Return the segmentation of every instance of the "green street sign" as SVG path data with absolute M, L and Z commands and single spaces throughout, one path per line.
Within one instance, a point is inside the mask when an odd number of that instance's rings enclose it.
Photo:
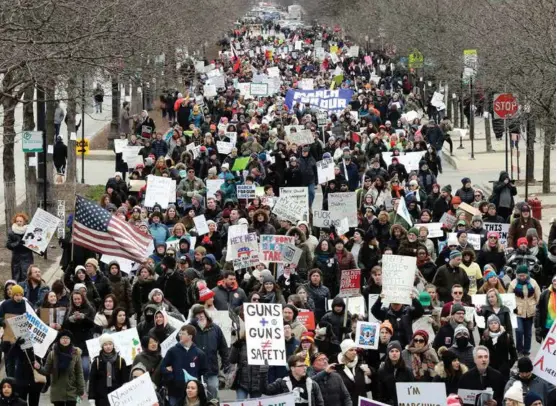
M 416 49 L 411 53 L 409 54 L 408 61 L 408 67 L 411 68 L 422 68 L 424 63 L 424 57 L 422 53 Z
M 22 147 L 24 153 L 33 152 L 43 152 L 43 135 L 42 131 L 24 131 L 22 137 Z

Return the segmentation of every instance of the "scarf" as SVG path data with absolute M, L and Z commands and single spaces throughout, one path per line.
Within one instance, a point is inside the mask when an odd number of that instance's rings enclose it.
M 20 235 L 23 235 L 26 231 L 27 227 L 26 225 L 22 226 L 19 226 L 15 223 L 13 223 L 11 228 L 13 233 Z
M 552 286 L 551 286 L 549 290 L 550 290 L 550 296 L 548 302 L 548 307 L 547 316 L 545 322 L 545 327 L 549 329 L 555 320 L 556 318 L 556 293 Z
M 330 255 L 328 252 L 318 251 L 316 253 L 317 262 L 325 264 L 329 260 L 330 256 Z
M 345 365 L 344 372 L 347 377 L 352 381 L 354 382 L 356 373 L 355 369 L 358 363 L 358 355 L 356 355 L 353 361 L 349 362 L 347 358 L 346 358 L 341 354 L 339 354 L 339 362 Z
M 59 344 L 55 345 L 55 353 L 57 361 L 56 368 L 58 374 L 67 370 L 72 360 L 73 347 L 71 344 L 65 347 Z
M 493 345 L 496 345 L 499 337 L 501 336 L 504 331 L 502 328 L 497 332 L 493 332 L 489 331 L 489 337 L 492 339 Z
M 427 255 L 423 260 L 418 258 L 416 264 L 418 268 L 419 268 L 430 262 L 431 259 L 429 255 Z
M 103 351 L 101 351 L 101 355 L 100 356 L 102 360 L 106 363 L 106 384 L 107 388 L 111 388 L 113 385 L 113 373 L 114 365 L 113 365 L 117 358 L 117 354 L 115 350 L 114 350 L 109 354 L 108 354 Z
M 414 377 L 419 380 L 419 379 L 423 378 L 429 367 L 427 361 L 427 357 L 423 354 L 430 348 L 429 344 L 419 349 L 412 347 L 407 347 L 408 351 L 412 354 L 411 367 Z
M 530 282 L 530 278 L 528 275 L 528 277 L 525 282 L 525 283 L 522 282 L 518 279 L 516 280 L 517 282 L 516 286 L 514 290 L 515 295 L 520 298 L 524 298 L 524 286 L 526 285 L 528 292 L 528 297 L 532 297 L 534 294 L 534 288 L 531 284 Z

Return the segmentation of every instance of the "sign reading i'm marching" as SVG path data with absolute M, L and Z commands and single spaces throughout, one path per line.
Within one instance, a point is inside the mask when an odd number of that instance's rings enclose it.
M 352 269 L 350 270 L 342 270 L 340 284 L 339 297 L 350 297 L 359 295 L 360 291 L 360 287 L 361 269 Z
M 249 365 L 273 365 L 282 366 L 286 365 L 286 356 L 283 323 L 282 304 L 244 303 L 246 339 L 247 345 L 247 356 Z

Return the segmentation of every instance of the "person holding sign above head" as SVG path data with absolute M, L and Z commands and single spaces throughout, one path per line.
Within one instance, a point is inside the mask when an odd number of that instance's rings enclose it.
M 113 339 L 110 335 L 105 333 L 98 339 L 102 349 L 97 356 L 91 362 L 91 367 L 88 398 L 95 401 L 95 406 L 109 406 L 108 394 L 119 388 L 129 380 L 128 371 L 125 360 L 116 352 Z

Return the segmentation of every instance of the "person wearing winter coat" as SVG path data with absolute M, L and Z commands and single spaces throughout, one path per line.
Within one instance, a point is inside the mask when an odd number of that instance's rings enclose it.
M 505 386 L 505 392 L 517 382 L 521 383 L 522 393 L 524 396 L 529 392 L 534 392 L 541 397 L 543 405 L 552 405 L 556 403 L 556 389 L 555 385 L 550 383 L 533 373 L 533 361 L 528 357 L 521 357 L 517 363 L 517 373 L 513 373 Z
M 527 237 L 527 231 L 532 228 L 536 230 L 538 236 L 542 236 L 542 227 L 540 221 L 532 217 L 530 205 L 526 204 L 522 204 L 520 211 L 520 217 L 512 221 L 509 227 L 507 242 L 507 247 L 517 249 L 519 246 L 518 240 L 523 237 Z
M 76 398 L 81 397 L 82 400 L 85 397 L 86 391 L 81 360 L 81 350 L 72 345 L 72 333 L 63 329 L 59 334 L 51 352 L 49 352 L 44 367 L 41 367 L 38 362 L 34 362 L 34 368 L 38 370 L 41 374 L 50 377 L 50 399 L 53 404 L 63 403 L 63 404 L 75 402 Z
M 508 330 L 502 324 L 500 318 L 497 314 L 492 314 L 485 319 L 487 327 L 481 336 L 480 345 L 486 346 L 490 352 L 490 366 L 498 370 L 506 380 L 509 380 L 511 368 L 517 359 L 516 349 L 513 342 L 512 329 Z
M 286 234 L 287 236 L 291 236 L 295 237 L 295 246 L 303 251 L 298 262 L 297 266 L 297 270 L 298 274 L 302 280 L 307 280 L 308 271 L 312 268 L 312 254 L 309 247 L 306 243 L 307 238 L 304 232 L 300 228 L 296 227 L 292 227 Z
M 331 310 L 326 313 L 321 319 L 320 323 L 328 323 L 331 325 L 333 334 L 340 340 L 341 340 L 348 334 L 352 331 L 351 315 L 349 311 L 346 320 L 346 324 L 344 327 L 345 309 L 346 305 L 344 299 L 336 295 L 331 304 Z
M 276 234 L 275 227 L 269 223 L 269 217 L 266 211 L 261 209 L 255 211 L 253 218 L 253 228 L 255 232 L 256 232 L 258 236 L 263 235 L 272 235 Z
M 506 306 L 502 304 L 502 300 L 499 292 L 495 289 L 491 288 L 486 293 L 486 304 L 482 306 L 480 311 L 478 313 L 487 321 L 494 314 L 499 320 L 499 324 L 503 327 L 504 331 L 509 332 L 511 340 L 513 340 L 512 333 L 513 329 L 511 319 L 511 313 L 510 309 Z M 480 335 L 482 332 L 480 330 Z
M 80 349 L 84 380 L 88 381 L 90 366 L 90 359 L 86 343 L 86 341 L 93 338 L 94 319 L 95 311 L 88 302 L 85 296 L 77 291 L 71 293 L 71 301 L 69 309 L 66 313 L 66 317 L 61 329 L 70 331 L 73 336 L 72 341 L 72 345 Z
M 148 335 L 154 337 L 161 343 L 165 341 L 169 336 L 175 332 L 175 328 L 171 326 L 168 322 L 168 318 L 167 313 L 161 310 L 157 310 L 154 315 L 154 324 L 152 328 L 148 331 Z
M 406 181 L 408 177 L 408 174 L 405 166 L 399 162 L 399 158 L 397 156 L 393 156 L 391 159 L 392 163 L 388 166 L 387 170 L 389 174 L 389 177 L 392 178 L 393 177 L 395 173 L 397 173 L 399 181 Z
M 423 159 L 419 161 L 418 181 L 420 186 L 425 190 L 426 194 L 430 194 L 433 189 L 433 185 L 437 183 L 437 179 L 436 176 L 429 167 L 428 163 Z M 423 200 L 420 201 L 425 201 L 427 198 Z
M 233 386 L 236 392 L 236 398 L 238 401 L 245 400 L 249 398 L 257 398 L 261 397 L 259 378 L 260 380 L 260 365 L 248 365 L 248 355 L 245 332 L 241 332 L 238 340 L 232 345 L 229 359 L 231 364 L 237 365 L 236 377 Z
M 299 312 L 295 306 L 290 304 L 283 305 L 283 317 L 284 323 L 288 323 L 290 326 L 292 331 L 292 335 L 296 340 L 300 341 L 303 333 L 307 332 L 307 328 L 297 319 Z
M 423 246 L 418 240 L 419 231 L 416 227 L 412 227 L 407 231 L 405 238 L 402 238 L 398 249 L 398 255 L 416 257 L 418 248 Z
M 40 268 L 36 265 L 31 265 L 27 271 L 27 276 L 25 280 L 20 283 L 20 285 L 24 291 L 24 296 L 27 301 L 32 305 L 34 309 L 38 309 L 43 302 L 45 297 L 48 293 L 50 291 L 50 287 L 46 283 L 41 277 L 41 272 Z
M 458 384 L 461 377 L 468 371 L 468 367 L 460 362 L 457 355 L 453 352 L 447 350 L 445 346 L 439 348 L 438 353 L 440 359 L 442 360 L 436 365 L 434 370 L 435 374 L 433 378 L 433 382 L 440 382 L 445 384 L 446 392 L 447 396 L 454 393 L 458 393 Z
M 99 265 L 97 260 L 93 258 L 88 258 L 85 263 L 85 269 L 87 274 L 91 280 L 97 291 L 100 299 L 99 302 L 108 294 L 111 293 L 109 281 L 107 277 L 100 271 Z
M 240 288 L 236 280 L 236 275 L 234 271 L 227 270 L 223 274 L 223 279 L 218 282 L 216 287 L 212 289 L 215 294 L 214 301 L 214 305 L 217 310 L 233 310 L 241 305 L 245 302 L 247 302 L 247 296 L 243 289 Z
M 202 305 L 194 305 L 191 310 L 192 317 L 189 324 L 196 328 L 196 333 L 193 340 L 197 347 L 205 352 L 208 370 L 205 376 L 205 381 L 207 384 L 207 388 L 211 398 L 218 398 L 218 394 L 219 382 L 218 378 L 219 370 L 219 357 L 221 362 L 221 368 L 226 372 L 230 368 L 228 346 L 223 333 L 219 326 L 215 324 Z
M 140 268 L 137 274 L 138 275 L 132 287 L 131 295 L 133 314 L 135 314 L 137 320 L 139 320 L 144 308 L 149 300 L 149 293 L 157 286 L 156 282 L 154 269 L 149 264 L 143 264 Z
M 466 326 L 462 325 L 458 325 L 454 331 L 454 340 L 453 345 L 448 349 L 456 354 L 460 362 L 470 368 L 474 368 L 474 359 L 473 354 L 474 346 L 470 342 L 470 332 Z
M 439 350 L 440 347 L 444 346 L 450 348 L 454 342 L 454 332 L 458 326 L 463 325 L 469 329 L 469 336 L 472 343 L 474 342 L 472 331 L 473 326 L 473 322 L 465 323 L 465 310 L 463 304 L 454 304 L 451 309 L 451 315 L 445 324 L 441 326 L 435 337 L 433 344 L 433 348 Z
M 330 299 L 330 292 L 328 287 L 323 284 L 323 275 L 320 269 L 313 268 L 309 273 L 308 277 L 309 281 L 305 287 L 309 298 L 311 298 L 313 302 L 315 307 L 314 312 L 316 324 L 320 321 L 326 312 L 328 300 Z
M 73 291 L 75 284 L 80 283 L 85 285 L 87 290 L 87 298 L 89 302 L 96 308 L 100 305 L 102 301 L 96 288 L 91 279 L 86 272 L 86 268 L 81 265 L 75 266 L 75 275 L 72 271 L 72 266 L 68 267 L 64 273 L 64 277 L 63 281 L 65 285 L 69 291 Z
M 164 294 L 160 288 L 154 288 L 148 295 L 148 300 L 147 305 L 152 305 L 156 310 L 160 310 L 164 311 L 169 315 L 175 318 L 181 319 L 183 317 L 178 309 L 168 300 L 164 296 Z
M 319 269 L 321 272 L 321 281 L 324 286 L 326 286 L 330 293 L 331 298 L 337 295 L 339 290 L 339 282 L 338 275 L 340 275 L 340 271 L 338 261 L 334 254 L 334 249 L 331 241 L 327 239 L 323 239 L 319 243 L 314 253 L 313 265 L 313 269 Z
M 556 308 L 556 282 L 557 278 L 555 275 L 550 286 L 542 292 L 538 303 L 536 307 L 535 324 L 536 341 L 540 343 L 544 340 L 555 320 Z
M 474 190 L 472 187 L 471 179 L 467 177 L 461 179 L 462 187 L 456 191 L 455 196 L 461 197 L 460 198 L 463 203 L 472 204 L 474 201 Z
M 416 265 L 418 269 L 428 283 L 432 282 L 435 275 L 437 269 L 434 263 L 428 253 L 426 246 L 421 246 L 417 248 L 416 253 L 417 260 L 416 261 Z
M 517 194 L 517 189 L 513 181 L 510 177 L 507 172 L 501 170 L 498 181 L 494 183 L 491 203 L 495 204 L 497 208 L 497 214 L 505 219 L 506 219 L 511 215 L 514 205 L 515 205 L 514 198 Z
M 143 365 L 145 369 L 150 375 L 152 381 L 158 388 L 161 380 L 161 374 L 160 367 L 162 360 L 160 344 L 156 337 L 148 335 L 140 338 L 142 350 L 133 360 L 132 369 L 139 364 Z
M 127 314 L 132 314 L 131 285 L 128 277 L 123 274 L 117 261 L 113 261 L 108 264 L 108 276 L 110 289 L 112 293 L 116 298 L 117 305 L 126 309 Z
M 483 281 L 483 278 L 481 270 L 479 266 L 475 261 L 476 258 L 475 251 L 471 249 L 466 249 L 462 251 L 462 260 L 459 266 L 462 270 L 463 269 L 468 276 L 469 280 L 468 296 L 476 295 L 478 287 L 478 282 L 480 285 Z
M 401 356 L 407 367 L 411 369 L 415 381 L 420 382 L 431 382 L 433 377 L 435 376 L 435 367 L 439 361 L 436 351 L 431 347 L 431 343 L 429 341 L 429 334 L 424 330 L 417 330 L 413 333 L 411 341 L 402 352 Z
M 158 310 L 157 306 L 152 304 L 148 304 L 144 307 L 142 315 L 141 321 L 137 323 L 137 329 L 139 338 L 141 339 L 149 334 L 149 332 L 154 326 L 154 315 Z
M 158 288 L 163 292 L 163 298 L 166 298 L 180 313 L 185 314 L 186 312 L 184 296 L 185 282 L 181 273 L 176 268 L 176 260 L 174 255 L 166 255 L 161 262 L 161 268 L 163 269 L 163 273 L 157 280 Z
M 286 305 L 286 301 L 283 294 L 281 289 L 275 281 L 274 276 L 266 274 L 262 276 L 261 280 L 262 284 L 258 292 L 260 296 L 260 301 L 263 303 L 270 303 Z
M 89 382 L 89 388 L 88 399 L 95 401 L 95 405 L 104 406 L 109 406 L 108 394 L 116 390 L 129 381 L 128 369 L 124 360 L 116 351 L 114 345 L 114 340 L 110 334 L 103 334 L 99 339 L 101 350 L 97 356 L 91 361 L 91 370 Z
M 450 252 L 448 264 L 443 265 L 439 267 L 433 279 L 433 284 L 437 287 L 440 300 L 448 303 L 451 299 L 450 293 L 453 285 L 459 284 L 463 287 L 465 297 L 468 293 L 470 282 L 468 275 L 460 266 L 462 259 L 462 252 L 455 250 Z
M 360 396 L 367 397 L 367 392 L 372 390 L 372 371 L 369 366 L 361 362 L 358 355 L 356 343 L 350 339 L 344 339 L 340 345 L 341 351 L 337 357 L 338 365 L 343 367 L 337 371 L 350 395 L 353 405 L 357 405 Z M 374 388 L 373 392 L 377 392 Z
M 17 213 L 12 220 L 12 225 L 7 238 L 6 246 L 12 253 L 11 263 L 12 279 L 17 282 L 21 282 L 25 280 L 28 268 L 33 262 L 33 251 L 23 245 L 24 241 L 24 236 L 27 230 L 29 219 L 27 215 L 23 213 Z
M 97 335 L 101 335 L 104 329 L 108 327 L 109 323 L 113 316 L 114 310 L 117 306 L 118 302 L 114 294 L 108 294 L 104 299 L 102 303 L 99 307 L 94 319 L 95 327 L 95 331 L 100 333 Z
M 24 300 L 22 287 L 14 283 L 12 286 L 5 289 L 11 294 L 11 298 L 6 297 L 6 299 L 0 303 L 0 325 L 7 326 L 6 315 L 22 315 L 26 313 L 26 301 Z M 16 365 L 20 356 L 22 356 L 21 352 L 17 350 L 15 343 L 8 341 L 7 335 L 3 335 L 1 345 L 5 358 L 5 369 L 7 376 L 15 377 Z
M 516 277 L 508 286 L 508 293 L 514 293 L 516 300 L 516 311 L 518 327 L 516 330 L 516 348 L 518 353 L 527 356 L 530 354 L 533 323 L 536 312 L 536 306 L 539 301 L 541 293 L 540 288 L 536 281 L 530 276 L 527 265 L 521 265 L 517 268 Z
M 286 393 L 295 393 L 294 406 L 301 406 L 309 405 L 316 406 L 324 406 L 324 402 L 319 385 L 307 376 L 307 367 L 303 354 L 297 354 L 289 357 L 288 360 L 289 373 L 286 377 L 278 379 L 271 383 L 267 383 L 267 375 L 268 367 L 264 366 L 260 367 L 260 392 L 264 395 L 271 396 Z
M 377 374 L 378 380 L 378 393 L 377 400 L 383 403 L 395 405 L 398 405 L 398 401 L 396 387 L 396 382 L 413 382 L 414 380 L 411 369 L 407 367 L 401 355 L 402 351 L 401 345 L 398 341 L 394 340 L 387 345 L 387 355 L 385 361 L 381 363 Z
M 493 264 L 497 271 L 501 271 L 506 263 L 505 250 L 503 246 L 500 242 L 500 237 L 499 233 L 494 231 L 487 232 L 487 241 L 483 244 L 481 249 L 477 257 L 477 262 L 482 271 L 487 264 Z
M 424 310 L 419 300 L 412 295 L 412 305 L 407 305 L 392 303 L 387 307 L 383 307 L 384 294 L 381 294 L 372 307 L 371 312 L 378 321 L 383 322 L 387 320 L 390 322 L 394 332 L 392 339 L 406 346 L 412 339 L 412 325 L 413 321 L 418 319 L 423 316 Z
M 20 398 L 17 392 L 17 383 L 15 379 L 10 377 L 5 377 L 0 383 L 0 406 L 27 406 L 27 402 Z
M 311 356 L 311 368 L 308 369 L 308 373 L 313 380 L 319 385 L 324 402 L 324 406 L 353 406 L 351 395 L 344 383 L 339 373 L 334 370 L 335 364 L 329 364 L 327 354 L 321 352 L 317 352 Z

